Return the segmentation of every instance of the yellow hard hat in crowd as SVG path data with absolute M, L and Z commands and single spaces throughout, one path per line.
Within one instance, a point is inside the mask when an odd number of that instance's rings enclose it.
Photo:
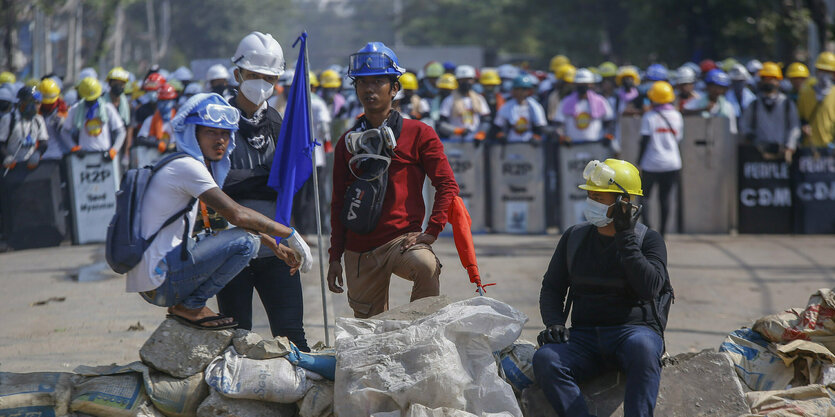
M 447 73 L 443 73 L 438 79 L 436 83 L 436 87 L 441 89 L 450 90 L 454 90 L 458 88 L 458 82 L 454 75 Z
M 570 64 L 570 60 L 566 56 L 559 54 L 552 57 L 549 64 L 549 68 L 552 72 L 556 72 L 558 68 L 564 65 Z
M 339 88 L 341 85 L 341 78 L 337 72 L 331 69 L 329 69 L 322 72 L 320 78 L 320 83 L 323 88 Z
M 502 82 L 497 70 L 491 69 L 483 70 L 480 75 L 479 81 L 481 85 L 487 86 L 491 86 L 500 85 Z
M 821 70 L 835 72 L 835 54 L 828 51 L 824 51 L 819 54 L 816 60 L 815 64 L 815 68 Z
M 84 100 L 88 101 L 92 101 L 97 99 L 101 96 L 102 92 L 102 87 L 99 81 L 92 77 L 87 77 L 82 79 L 77 88 L 79 94 Z
M 777 63 L 771 62 L 766 62 L 762 64 L 762 68 L 759 70 L 758 74 L 760 78 L 767 77 L 773 77 L 782 80 L 783 76 L 782 72 L 780 68 Z
M 674 91 L 672 86 L 669 82 L 665 81 L 655 81 L 647 93 L 647 97 L 655 104 L 665 104 L 673 102 L 675 98 Z
M 16 83 L 16 78 L 14 74 L 10 72 L 6 71 L 3 71 L 0 75 L 0 84 L 12 83 Z
M 734 66 L 740 63 L 735 59 L 733 58 L 728 58 L 724 59 L 719 65 L 721 69 L 726 72 L 729 72 L 733 66 Z
M 409 72 L 405 72 L 399 77 L 399 81 L 401 86 L 404 90 L 418 90 L 418 83 L 417 78 L 414 73 Z M 324 80 L 324 75 L 323 78 Z
M 617 75 L 618 67 L 613 63 L 608 61 L 601 64 L 598 68 L 599 73 L 603 78 L 610 77 L 614 77 Z
M 798 62 L 794 62 L 788 66 L 786 73 L 786 77 L 791 78 L 807 78 L 810 76 L 810 72 L 808 68 L 805 64 Z
M 319 81 L 316 75 L 313 71 L 309 71 L 309 82 L 311 87 L 318 87 L 320 86 Z
M 129 82 L 130 75 L 123 67 L 118 66 L 113 68 L 108 72 L 106 80 L 114 80 L 121 81 L 126 83 Z
M 591 191 L 617 193 L 623 193 L 622 187 L 631 195 L 643 196 L 641 181 L 638 169 L 632 164 L 626 161 L 611 158 L 601 162 L 596 160 L 589 162 L 584 170 L 583 176 L 587 183 L 577 186 L 581 189 Z
M 42 95 L 42 104 L 51 104 L 57 101 L 61 91 L 59 86 L 53 79 L 49 78 L 45 78 L 39 83 L 38 88 Z
M 640 84 L 640 75 L 634 67 L 630 66 L 624 66 L 619 69 L 616 75 L 616 84 L 620 86 L 624 77 L 632 77 L 634 80 L 634 86 Z
M 576 67 L 570 64 L 564 64 L 558 68 L 555 72 L 555 77 L 559 80 L 566 82 L 573 82 L 576 71 Z
M 429 78 L 436 78 L 441 76 L 445 71 L 442 63 L 435 61 L 431 61 L 433 62 L 428 63 L 425 69 L 425 76 Z

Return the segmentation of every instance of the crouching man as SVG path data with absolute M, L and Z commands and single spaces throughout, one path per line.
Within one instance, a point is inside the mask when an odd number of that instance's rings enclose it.
M 603 162 L 590 161 L 583 174 L 587 182 L 579 187 L 589 192 L 584 213 L 588 222 L 570 227 L 561 237 L 544 278 L 540 296 L 541 315 L 546 328 L 539 336 L 540 349 L 534 354 L 533 365 L 536 379 L 556 412 L 563 417 L 590 416 L 589 412 L 578 385 L 614 368 L 626 374 L 624 413 L 626 417 L 652 416 L 658 392 L 661 368 L 660 359 L 664 350 L 663 333 L 670 304 L 673 296 L 666 268 L 666 246 L 660 234 L 636 222 L 641 209 L 631 204 L 632 199 L 642 195 L 641 182 L 637 168 L 626 161 L 610 159 Z M 571 314 L 570 336 L 565 326 L 569 310 Z
M 152 178 L 141 203 L 141 236 L 146 239 L 156 234 L 140 261 L 127 275 L 127 291 L 140 293 L 145 300 L 155 305 L 168 307 L 169 316 L 189 326 L 204 329 L 223 329 L 237 326 L 234 318 L 216 314 L 206 306 L 206 301 L 217 293 L 250 262 L 257 253 L 261 244 L 266 245 L 279 257 L 296 269 L 310 268 L 311 258 L 308 246 L 295 231 L 235 202 L 220 189 L 230 168 L 229 154 L 235 146 L 234 133 L 238 129 L 239 111 L 217 94 L 197 94 L 184 104 L 172 122 L 178 150 L 187 154 L 162 165 Z M 206 218 L 206 206 L 211 207 L 236 227 L 213 234 L 201 234 L 196 241 L 189 236 L 199 211 Z M 284 238 L 289 247 L 277 244 L 273 236 Z

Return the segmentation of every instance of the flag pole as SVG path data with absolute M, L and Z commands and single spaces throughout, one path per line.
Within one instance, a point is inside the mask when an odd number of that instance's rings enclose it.
M 315 144 L 311 156 L 312 166 L 312 175 L 314 191 L 315 212 L 317 231 L 319 262 L 320 277 L 322 300 L 325 340 L 325 345 L 330 346 L 329 335 L 327 304 L 326 282 L 325 278 L 323 249 L 322 230 L 319 191 L 318 177 L 315 154 Z M 305 71 L 304 75 L 308 106 L 307 107 L 309 126 L 309 132 L 310 140 L 315 142 L 312 112 L 311 92 L 309 74 L 309 61 L 307 45 L 306 32 L 305 31 L 304 52 L 305 59 L 304 66 Z

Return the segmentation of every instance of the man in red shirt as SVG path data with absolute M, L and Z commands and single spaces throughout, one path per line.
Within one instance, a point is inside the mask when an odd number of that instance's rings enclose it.
M 459 189 L 445 154 L 443 145 L 433 129 L 419 121 L 402 118 L 398 112 L 392 110 L 392 101 L 401 87 L 398 78 L 403 72 L 393 51 L 380 42 L 371 42 L 350 58 L 349 72 L 364 112 L 352 129 L 341 137 L 335 149 L 331 222 L 332 229 L 328 281 L 329 289 L 335 293 L 343 293 L 343 271 L 341 259 L 344 255 L 349 304 L 358 318 L 371 317 L 388 309 L 388 291 L 391 273 L 414 282 L 410 300 L 439 295 L 439 278 L 441 265 L 430 247 L 447 222 L 447 211 Z M 356 170 L 348 167 L 358 148 L 346 146 L 346 136 L 354 132 L 382 131 L 390 128 L 395 140 L 384 146 L 383 156 L 390 159 L 379 218 L 371 231 L 364 233 L 349 229 L 346 224 L 353 212 L 349 210 L 343 219 L 346 192 L 357 179 Z M 427 174 L 436 190 L 433 209 L 426 231 L 421 230 L 425 209 L 422 193 L 424 180 Z

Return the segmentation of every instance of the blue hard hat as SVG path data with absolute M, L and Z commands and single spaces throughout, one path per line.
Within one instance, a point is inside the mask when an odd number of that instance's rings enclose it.
M 454 62 L 450 61 L 444 61 L 442 65 L 443 65 L 445 71 L 450 72 L 454 71 L 455 70 L 457 66 Z
M 647 69 L 645 79 L 652 81 L 666 81 L 668 78 L 667 69 L 663 65 L 659 64 L 651 64 Z
M 184 124 L 193 124 L 223 129 L 234 131 L 238 131 L 238 122 L 240 118 L 240 113 L 238 109 L 232 106 L 224 99 L 219 95 L 215 94 L 211 94 L 193 107 L 185 117 Z
M 405 71 L 400 66 L 396 54 L 381 42 L 370 42 L 356 53 L 352 54 L 349 59 L 348 76 L 353 77 L 363 76 L 392 75 L 401 76 Z
M 514 79 L 512 84 L 512 88 L 534 88 L 536 84 L 535 78 L 531 75 L 526 73 L 522 73 Z
M 708 84 L 713 84 L 718 85 L 724 87 L 730 87 L 731 83 L 730 77 L 722 70 L 717 68 L 711 70 L 706 74 L 705 81 Z

